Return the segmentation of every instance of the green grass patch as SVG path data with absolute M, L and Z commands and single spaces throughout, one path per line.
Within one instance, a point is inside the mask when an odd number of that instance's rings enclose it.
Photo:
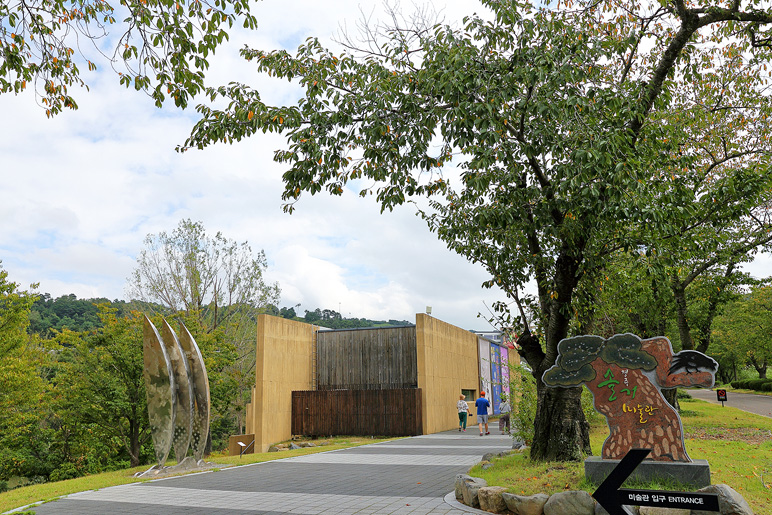
M 50 501 L 63 496 L 83 491 L 96 490 L 107 487 L 152 480 L 152 478 L 140 479 L 134 477 L 134 473 L 147 471 L 151 465 L 144 465 L 139 467 L 117 471 L 102 473 L 63 481 L 32 485 L 14 489 L 0 494 L 0 513 L 41 501 Z M 246 454 L 242 457 L 236 456 L 228 456 L 223 453 L 213 454 L 206 458 L 207 462 L 222 464 L 224 468 L 231 466 L 245 465 L 269 461 L 278 459 L 352 447 L 395 439 L 393 438 L 379 438 L 342 436 L 327 439 L 325 445 L 278 452 Z M 172 465 L 177 463 L 171 460 L 166 465 Z M 319 441 L 314 441 L 317 446 Z
M 686 449 L 692 459 L 707 459 L 710 465 L 713 484 L 727 484 L 739 492 L 749 503 L 756 513 L 772 513 L 772 419 L 748 413 L 729 406 L 724 407 L 697 400 L 682 401 L 682 422 L 684 426 Z M 591 493 L 598 487 L 584 478 L 584 463 L 532 463 L 527 451 L 494 460 L 494 466 L 483 471 L 479 464 L 471 468 L 469 474 L 486 480 L 489 485 L 505 486 L 510 492 L 520 495 L 532 495 L 538 493 L 551 494 L 567 490 L 584 490 Z M 592 422 L 590 438 L 593 452 L 597 456 L 608 433 L 605 419 Z M 686 486 L 659 482 L 645 484 L 630 482 L 624 485 L 629 488 L 642 488 L 660 490 L 689 490 Z

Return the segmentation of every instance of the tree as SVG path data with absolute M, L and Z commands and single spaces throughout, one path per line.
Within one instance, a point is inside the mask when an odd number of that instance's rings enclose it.
M 268 284 L 263 276 L 268 263 L 263 250 L 255 255 L 247 242 L 240 243 L 226 238 L 219 232 L 212 236 L 207 234 L 202 223 L 183 219 L 171 234 L 163 232 L 145 237 L 145 248 L 137 258 L 137 265 L 128 286 L 128 291 L 134 298 L 161 304 L 172 314 L 179 314 L 205 353 L 201 339 L 216 340 L 210 347 L 211 352 L 222 352 L 222 356 L 233 356 L 225 364 L 218 358 L 219 366 L 226 368 L 207 369 L 214 373 L 220 371 L 230 376 L 212 387 L 214 397 L 219 398 L 214 386 L 219 385 L 234 393 L 227 405 L 219 404 L 226 414 L 234 418 L 238 427 L 243 426 L 244 414 L 254 380 L 256 323 L 258 314 L 267 306 L 278 304 L 280 291 L 278 283 Z M 213 407 L 217 409 L 218 405 L 213 399 Z
M 102 0 L 89 0 L 73 3 L 62 0 L 45 1 L 1 0 L 0 9 L 0 93 L 20 93 L 32 84 L 49 117 L 66 108 L 78 108 L 70 86 L 88 86 L 82 75 L 81 68 L 94 71 L 100 61 L 109 63 L 118 72 L 121 84 L 148 93 L 159 107 L 167 98 L 172 98 L 176 106 L 185 107 L 189 99 L 203 89 L 204 72 L 208 67 L 208 58 L 228 36 L 226 29 L 238 22 L 249 28 L 256 28 L 256 19 L 249 13 L 250 3 L 245 0 L 224 2 L 201 0 L 173 2 L 157 0 L 123 0 L 120 5 Z M 87 42 L 93 47 L 89 53 Z
M 0 359 L 14 351 L 23 347 L 27 340 L 26 331 L 29 324 L 29 315 L 31 308 L 37 297 L 35 293 L 19 290 L 19 285 L 8 280 L 8 272 L 2 269 L 2 263 L 0 260 Z
M 342 194 L 345 186 L 367 178 L 362 195 L 373 193 L 384 211 L 422 195 L 431 198 L 430 207 L 421 211 L 432 229 L 454 251 L 486 267 L 492 277 L 486 284 L 497 284 L 513 299 L 531 278 L 537 283 L 537 333 L 526 332 L 518 342 L 537 380 L 538 402 L 531 458 L 538 460 L 576 460 L 590 452 L 588 426 L 581 409 L 579 388 L 546 388 L 540 377 L 556 360 L 558 342 L 567 336 L 576 310 L 575 295 L 587 280 L 594 280 L 615 251 L 658 251 L 657 241 L 696 241 L 730 222 L 768 231 L 769 220 L 755 217 L 757 208 L 770 202 L 772 176 L 769 172 L 769 104 L 764 93 L 769 76 L 771 10 L 758 0 L 715 1 L 694 6 L 683 1 L 581 0 L 541 10 L 527 1 L 483 2 L 495 18 L 468 17 L 462 30 L 428 23 L 370 29 L 364 42 L 336 55 L 311 38 L 292 55 L 285 51 L 242 50 L 244 58 L 256 61 L 257 70 L 300 83 L 305 93 L 296 105 L 270 106 L 262 102 L 259 92 L 238 82 L 208 91 L 212 100 L 224 96 L 227 107 L 198 106 L 202 118 L 181 150 L 240 140 L 261 131 L 282 132 L 289 143 L 273 157 L 287 166 L 283 196 L 291 213 L 302 192 Z M 442 167 L 454 160 L 462 170 L 458 179 Z
M 45 384 L 41 376 L 41 370 L 47 357 L 26 333 L 31 307 L 37 296 L 32 292 L 19 290 L 19 285 L 8 280 L 8 273 L 0 267 L 0 479 L 7 479 L 12 475 L 33 476 L 45 473 L 45 458 L 37 445 L 42 417 L 40 405 L 45 392 Z
M 76 432 L 85 428 L 90 434 L 89 441 L 114 442 L 113 453 L 123 452 L 129 458 L 130 466 L 138 466 L 142 461 L 142 447 L 150 438 L 145 389 L 142 335 L 143 319 L 141 313 L 135 312 L 124 318 L 116 318 L 114 310 L 102 304 L 99 311 L 103 326 L 94 334 L 79 334 L 66 330 L 59 334 L 60 351 L 73 354 L 67 361 L 60 361 L 61 369 L 53 379 L 56 410 L 61 415 L 57 426 L 69 426 L 69 431 Z M 89 445 L 81 445 L 83 456 L 76 453 L 63 453 L 74 462 L 84 463 Z
M 721 356 L 735 366 L 741 358 L 740 366 L 749 363 L 756 369 L 760 378 L 767 378 L 767 368 L 772 362 L 772 286 L 760 286 L 753 289 L 750 293 L 728 305 L 724 313 L 717 318 L 714 336 L 719 340 L 722 351 Z

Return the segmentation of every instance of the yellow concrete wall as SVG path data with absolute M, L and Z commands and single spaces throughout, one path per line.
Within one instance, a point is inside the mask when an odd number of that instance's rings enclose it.
M 246 406 L 246 413 L 245 434 L 254 434 L 254 413 L 253 409 L 255 396 L 256 392 L 255 387 L 251 388 L 250 401 Z
M 313 361 L 315 330 L 317 326 L 261 314 L 258 318 L 256 357 L 256 377 L 255 388 L 250 410 L 253 417 L 252 424 L 246 425 L 255 433 L 255 452 L 266 452 L 271 444 L 291 439 L 291 391 L 296 390 L 310 390 L 313 386 Z
M 428 434 L 458 428 L 458 418 L 456 404 L 463 389 L 470 389 L 479 394 L 479 365 L 477 335 L 424 314 L 416 314 L 416 325 L 418 385 L 422 390 L 423 434 Z M 471 416 L 467 424 L 476 424 L 476 417 Z M 474 413 L 474 405 L 470 402 L 470 414 Z
M 243 454 L 254 454 L 254 445 L 249 446 L 254 440 L 254 434 L 245 434 L 243 435 L 235 435 L 229 437 L 229 456 L 236 456 L 240 455 L 244 449 L 248 449 Z M 247 447 L 242 447 L 239 442 L 243 443 Z

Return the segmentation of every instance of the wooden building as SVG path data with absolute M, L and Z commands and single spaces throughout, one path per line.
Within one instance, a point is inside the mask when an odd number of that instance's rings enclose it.
M 481 349 L 488 349 L 477 335 L 424 314 L 417 314 L 415 326 L 365 329 L 323 330 L 313 325 L 261 314 L 258 320 L 256 380 L 247 412 L 246 434 L 231 439 L 244 442 L 254 437 L 253 452 L 265 452 L 271 444 L 290 439 L 293 434 L 320 435 L 347 434 L 370 435 L 407 435 L 428 434 L 452 429 L 458 426 L 456 403 L 462 392 L 470 401 L 479 394 L 484 370 L 491 370 L 490 356 L 480 356 Z M 513 362 L 519 359 L 514 351 L 506 359 Z M 469 425 L 476 424 L 476 417 L 470 416 Z M 498 361 L 499 370 L 507 365 Z

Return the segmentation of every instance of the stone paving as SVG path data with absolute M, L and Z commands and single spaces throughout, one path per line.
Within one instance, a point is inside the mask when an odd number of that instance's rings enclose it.
M 29 508 L 39 515 L 167 514 L 172 515 L 205 514 L 209 515 L 240 514 L 355 515 L 461 515 L 480 512 L 443 498 L 454 489 L 455 474 L 464 473 L 486 453 L 511 449 L 510 436 L 496 434 L 480 437 L 476 427 L 471 427 L 465 432 L 453 431 L 303 456 L 185 476 L 83 492 Z

